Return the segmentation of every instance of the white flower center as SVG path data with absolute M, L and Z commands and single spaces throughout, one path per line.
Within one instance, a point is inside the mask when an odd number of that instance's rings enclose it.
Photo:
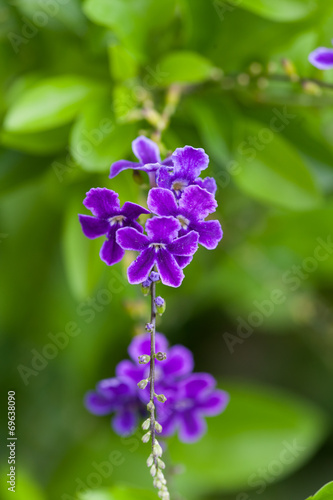
M 190 223 L 190 221 L 188 219 L 181 215 L 178 215 L 177 218 L 179 221 L 183 229 L 187 229 Z
M 166 244 L 162 243 L 152 243 L 148 246 L 151 248 L 155 248 L 156 253 L 158 251 L 160 250 L 158 249 L 164 249 L 166 246 Z
M 126 217 L 123 215 L 117 215 L 108 219 L 108 221 L 110 224 L 112 226 L 116 224 L 120 224 L 118 225 L 123 226 L 123 222 Z
M 186 181 L 176 180 L 178 181 L 174 181 L 171 187 L 172 187 L 173 190 L 177 192 L 184 190 L 188 183 Z

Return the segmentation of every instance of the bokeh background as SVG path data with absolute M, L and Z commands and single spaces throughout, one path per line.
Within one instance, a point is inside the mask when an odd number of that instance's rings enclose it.
M 119 500 L 156 498 L 145 463 L 148 448 L 140 443 L 140 430 L 134 438 L 122 440 L 112 433 L 108 417 L 96 418 L 83 409 L 83 396 L 101 378 L 112 377 L 134 334 L 142 332 L 149 313 L 148 302 L 138 288 L 126 283 L 126 267 L 133 256 L 110 269 L 97 257 L 102 242 L 85 240 L 76 215 L 85 211 L 81 201 L 91 187 L 103 186 L 119 191 L 121 201 L 143 202 L 145 190 L 128 170 L 112 181 L 108 179 L 109 164 L 121 158 L 133 159 L 130 142 L 140 133 L 151 135 L 167 100 L 173 114 L 161 140 L 164 154 L 187 144 L 205 149 L 211 159 L 208 174 L 217 177 L 218 216 L 224 228 L 224 240 L 213 253 L 201 248 L 188 268 L 181 289 L 158 289 L 167 300 L 167 310 L 158 327 L 174 343 L 182 343 L 194 351 L 197 371 L 210 371 L 232 398 L 224 415 L 209 419 L 209 432 L 200 442 L 189 446 L 170 439 L 168 453 L 172 498 L 198 500 L 305 500 L 332 478 L 333 348 L 332 310 L 333 242 L 333 145 L 333 73 L 316 71 L 307 61 L 308 53 L 320 45 L 329 46 L 333 33 L 333 4 L 306 0 L 231 0 L 125 0 L 0 0 L 1 121 L 0 149 L 1 355 L 1 496 L 7 498 L 6 402 L 9 389 L 17 392 L 17 500 Z M 171 101 L 176 83 L 181 84 L 181 97 L 174 110 Z

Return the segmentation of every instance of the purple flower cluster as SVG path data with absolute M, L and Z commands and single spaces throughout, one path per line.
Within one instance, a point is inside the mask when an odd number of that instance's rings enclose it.
M 156 356 L 155 385 L 156 393 L 165 395 L 167 399 L 165 403 L 156 402 L 157 418 L 163 429 L 161 435 L 165 437 L 178 433 L 179 438 L 182 442 L 191 443 L 201 438 L 206 429 L 206 422 L 204 417 L 218 415 L 224 410 L 229 400 L 228 394 L 222 390 L 216 389 L 216 382 L 212 376 L 206 373 L 192 373 L 194 364 L 192 354 L 188 349 L 181 345 L 170 347 L 164 335 L 156 333 L 156 352 L 166 353 L 166 359 L 160 362 Z M 105 415 L 113 413 L 112 426 L 116 433 L 120 435 L 130 435 L 135 431 L 140 416 L 144 415 L 149 398 L 149 387 L 140 390 L 137 384 L 149 376 L 149 364 L 141 364 L 139 358 L 150 355 L 150 339 L 149 334 L 143 334 L 135 337 L 131 343 L 128 350 L 131 360 L 123 360 L 116 366 L 116 377 L 99 382 L 95 391 L 88 392 L 85 399 L 85 405 L 90 412 L 96 415 Z
M 84 201 L 84 206 L 92 211 L 92 216 L 78 215 L 84 234 L 91 239 L 104 235 L 108 237 L 101 248 L 100 258 L 110 266 L 121 260 L 126 249 L 139 252 L 138 258 L 128 267 L 128 279 L 131 284 L 138 284 L 146 281 L 155 265 L 163 284 L 174 287 L 179 287 L 184 277 L 183 270 L 191 261 L 199 243 L 208 249 L 215 249 L 223 234 L 220 223 L 216 220 L 205 221 L 206 217 L 214 212 L 217 206 L 215 198 L 216 184 L 214 179 L 207 177 L 203 179 L 199 177 L 200 173 L 207 168 L 209 159 L 203 149 L 187 146 L 177 149 L 167 160 L 161 161 L 157 145 L 141 135 L 133 143 L 133 151 L 140 163 L 121 160 L 111 166 L 110 179 L 126 169 L 142 170 L 148 174 L 152 188 L 149 192 L 147 202 L 148 210 L 136 204 L 127 202 L 120 208 L 118 196 L 115 192 L 104 188 L 94 188 L 89 191 Z M 141 214 L 152 214 L 151 218 L 146 221 L 144 235 L 142 226 L 136 221 Z

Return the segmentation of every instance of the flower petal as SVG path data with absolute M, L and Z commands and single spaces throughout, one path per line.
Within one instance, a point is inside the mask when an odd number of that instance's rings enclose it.
M 195 411 L 188 410 L 179 414 L 180 429 L 179 430 L 179 441 L 186 443 L 192 443 L 200 439 L 207 430 L 207 425 L 204 419 Z
M 89 209 L 95 216 L 106 219 L 119 212 L 120 205 L 117 193 L 113 191 L 106 188 L 93 188 L 88 192 L 86 193 L 86 197 L 83 202 L 84 206 Z
M 141 253 L 137 258 L 128 268 L 127 272 L 129 283 L 134 284 L 138 284 L 143 282 L 148 276 L 155 262 L 155 251 L 151 248 L 147 248 L 141 252 Z
M 174 257 L 176 261 L 180 268 L 184 269 L 193 259 L 193 255 L 189 256 L 182 256 L 174 255 Z
M 216 182 L 214 178 L 212 177 L 207 177 L 203 179 L 199 178 L 196 179 L 195 184 L 206 190 L 212 194 L 215 195 L 217 188 Z
M 178 212 L 178 208 L 175 197 L 171 191 L 167 189 L 161 188 L 154 188 L 149 191 L 148 195 L 147 204 L 150 210 L 154 213 L 161 216 L 176 216 Z
M 215 249 L 222 238 L 223 234 L 220 222 L 216 220 L 207 221 L 192 223 L 190 228 L 199 233 L 199 243 L 208 249 Z
M 125 160 L 120 160 L 116 162 L 115 162 L 111 165 L 109 177 L 111 179 L 117 176 L 121 171 L 129 169 L 138 170 L 142 170 L 143 168 L 142 164 L 141 163 L 133 162 Z
M 115 402 L 119 405 L 122 398 L 127 398 L 130 396 L 135 394 L 135 391 L 133 381 L 125 377 L 113 377 L 113 378 L 101 380 L 97 385 L 97 392 L 101 395 L 109 398 L 110 399 L 114 398 Z
M 178 232 L 181 228 L 180 222 L 175 218 L 171 216 L 167 217 L 163 216 L 164 217 L 155 217 L 150 219 L 146 221 L 145 227 L 146 231 L 151 242 L 158 243 L 170 243 L 178 236 Z
M 138 364 L 138 356 L 143 355 L 150 355 L 150 333 L 146 333 L 135 336 L 128 348 L 128 352 L 131 358 Z M 156 332 L 155 341 L 155 351 L 157 352 L 161 351 L 162 352 L 166 352 L 168 348 L 168 342 L 165 336 L 160 333 Z
M 178 424 L 177 420 L 177 415 L 173 413 L 169 416 L 163 420 L 158 417 L 158 421 L 160 422 L 162 426 L 162 430 L 161 437 L 169 437 L 173 435 L 177 430 Z M 166 404 L 165 402 L 164 405 Z
M 116 375 L 117 377 L 124 376 L 129 378 L 135 382 L 137 384 L 141 379 L 142 381 L 144 370 L 144 365 L 136 365 L 132 362 L 128 360 L 122 360 L 116 367 Z
M 323 47 L 319 47 L 313 51 L 309 54 L 308 59 L 311 64 L 319 69 L 324 70 L 332 69 L 333 67 L 333 49 L 331 49 Z
M 167 359 L 160 363 L 163 370 L 165 377 L 180 377 L 188 374 L 192 372 L 194 365 L 193 356 L 190 350 L 181 345 L 176 345 L 169 349 L 167 355 Z
M 100 251 L 100 256 L 101 260 L 105 262 L 108 265 L 113 265 L 121 261 L 125 253 L 125 252 L 117 242 L 116 239 L 116 229 L 112 229 L 109 233 L 108 238 L 103 244 Z
M 116 414 L 112 420 L 112 426 L 117 435 L 126 436 L 131 435 L 134 431 L 137 425 L 137 413 L 130 409 L 124 408 L 116 413 Z
M 167 245 L 167 250 L 171 253 L 175 255 L 186 256 L 191 256 L 197 251 L 198 247 L 198 243 L 199 237 L 198 233 L 194 231 L 190 231 L 189 233 L 176 239 L 171 243 Z
M 162 188 L 171 189 L 172 180 L 173 178 L 168 168 L 164 166 L 161 166 L 157 173 L 156 178 L 157 185 Z
M 142 214 L 150 214 L 149 210 L 146 209 L 137 204 L 129 202 L 125 202 L 120 212 L 121 214 L 126 216 L 128 219 L 135 220 Z
M 229 394 L 224 391 L 220 390 L 214 390 L 212 393 L 203 398 L 203 400 L 197 403 L 197 407 L 202 415 L 209 416 L 215 416 L 219 414 L 224 410 L 227 405 L 229 401 Z
M 84 404 L 88 411 L 95 415 L 106 415 L 114 411 L 115 407 L 115 403 L 111 399 L 100 394 L 94 391 L 90 391 L 85 395 Z
M 93 216 L 81 215 L 80 213 L 79 217 L 79 221 L 81 225 L 84 235 L 89 238 L 93 239 L 103 235 L 107 234 L 110 228 L 110 226 L 107 220 L 98 218 Z
M 160 163 L 161 161 L 158 145 L 153 141 L 149 139 L 144 136 L 140 136 L 132 142 L 132 148 L 133 152 L 142 164 L 153 163 Z
M 119 245 L 125 250 L 140 251 L 144 250 L 148 245 L 149 241 L 146 235 L 141 234 L 140 232 L 135 229 L 131 227 L 125 227 L 118 230 L 116 234 L 116 240 Z
M 180 383 L 179 388 L 181 396 L 180 400 L 181 399 L 185 400 L 186 399 L 198 400 L 199 398 L 203 398 L 206 393 L 212 390 L 215 386 L 216 382 L 213 376 L 207 373 L 195 373 L 190 375 L 184 380 Z
M 208 156 L 202 148 L 194 148 L 190 146 L 184 146 L 186 147 L 176 149 L 172 156 L 174 167 L 175 173 L 179 173 L 181 177 L 186 178 L 193 181 L 200 175 L 200 172 L 208 167 L 209 160 Z
M 157 268 L 161 278 L 162 283 L 169 286 L 176 287 L 180 286 L 184 277 L 184 274 L 182 270 L 178 265 L 172 254 L 168 250 L 160 248 L 156 255 L 156 262 Z
M 192 220 L 197 220 L 197 221 L 205 219 L 207 216 L 215 211 L 217 206 L 217 203 L 213 195 L 204 189 L 199 186 L 195 185 L 191 185 L 186 188 L 183 193 L 180 199 L 179 203 L 179 207 L 182 214 L 183 214 Z

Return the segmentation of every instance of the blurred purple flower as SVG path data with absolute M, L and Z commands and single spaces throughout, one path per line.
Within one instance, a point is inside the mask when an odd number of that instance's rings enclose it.
M 139 400 L 136 384 L 129 378 L 121 377 L 102 380 L 98 383 L 95 391 L 89 391 L 85 397 L 85 406 L 90 412 L 96 415 L 106 415 L 112 413 L 116 413 L 112 420 L 112 426 L 115 432 L 120 435 L 129 435 L 133 433 L 137 426 L 139 416 L 144 414 L 141 401 Z
M 118 175 L 121 171 L 129 169 L 145 171 L 149 175 L 152 185 L 155 185 L 155 173 L 163 164 L 168 172 L 168 167 L 172 167 L 172 161 L 171 157 L 167 158 L 163 161 L 161 161 L 158 145 L 153 141 L 141 135 L 132 142 L 132 148 L 134 155 L 138 158 L 139 162 L 133 162 L 125 160 L 120 160 L 112 164 L 111 166 L 109 178 L 113 178 Z
M 91 188 L 83 202 L 86 208 L 91 210 L 93 216 L 85 215 L 79 215 L 79 220 L 81 224 L 83 232 L 88 238 L 93 239 L 103 235 L 107 235 L 107 239 L 103 244 L 100 253 L 101 258 L 107 265 L 113 265 L 121 260 L 125 252 L 116 241 L 116 234 L 119 229 L 127 226 L 133 228 L 137 231 L 142 233 L 143 229 L 141 225 L 134 221 L 142 214 L 149 214 L 148 210 L 134 203 L 126 202 L 121 209 L 117 193 L 105 188 Z
M 216 191 L 216 183 L 214 179 L 208 177 L 204 179 L 198 178 L 202 170 L 206 169 L 208 167 L 209 157 L 201 147 L 197 149 L 190 146 L 186 146 L 183 148 L 177 148 L 171 157 L 173 161 L 173 171 L 165 167 L 161 166 L 157 173 L 157 185 L 160 187 L 172 190 L 178 198 L 186 187 L 192 184 L 196 184 L 214 194 Z
M 323 47 L 319 47 L 310 53 L 308 59 L 310 63 L 314 66 L 319 69 L 324 70 L 332 69 L 333 67 L 333 49 Z
M 170 190 L 161 188 L 154 188 L 149 191 L 148 199 L 147 203 L 150 210 L 155 214 L 162 216 L 172 216 L 178 219 L 182 227 L 180 234 L 186 234 L 190 231 L 196 231 L 199 235 L 199 243 L 209 249 L 214 249 L 222 238 L 223 234 L 221 226 L 218 220 L 203 221 L 208 215 L 214 212 L 217 206 L 217 202 L 212 194 L 198 186 L 193 185 L 186 188 L 183 193 L 178 203 L 173 194 Z
M 174 287 L 179 287 L 185 275 L 175 257 L 176 256 L 183 256 L 187 257 L 191 256 L 196 252 L 198 245 L 198 235 L 194 230 L 179 238 L 177 238 L 181 225 L 179 221 L 172 217 L 157 217 L 147 220 L 145 227 L 147 236 L 133 228 L 127 227 L 117 231 L 116 240 L 123 250 L 128 250 L 139 251 L 140 253 L 136 260 L 128 267 L 128 279 L 131 284 L 136 284 L 144 282 L 147 277 L 155 264 L 163 284 Z
M 207 425 L 204 417 L 211 416 L 215 416 L 223 412 L 227 405 L 229 400 L 229 395 L 224 391 L 216 389 L 216 381 L 210 374 L 204 373 L 194 373 L 175 383 L 163 390 L 167 398 L 167 403 L 157 405 L 157 418 L 163 429 L 161 436 L 170 436 L 177 432 L 181 442 L 191 443 L 196 441 L 201 438 L 206 431 Z

